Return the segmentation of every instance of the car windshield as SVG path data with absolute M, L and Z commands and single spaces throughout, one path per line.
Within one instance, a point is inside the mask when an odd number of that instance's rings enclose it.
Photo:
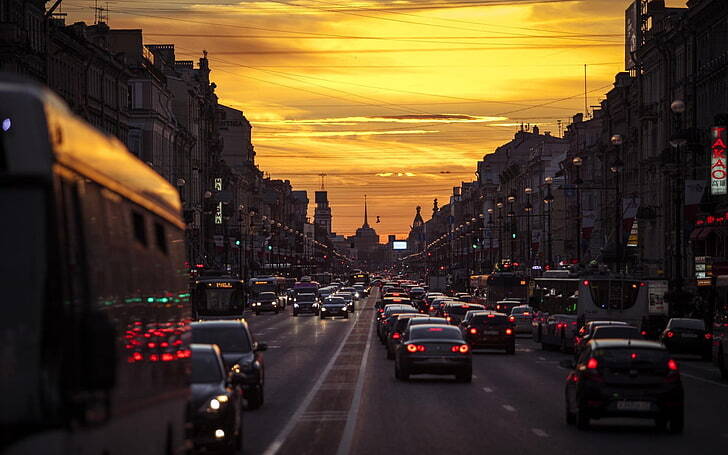
M 644 364 L 660 368 L 667 369 L 668 361 L 670 357 L 668 352 L 660 349 L 651 349 L 623 347 L 617 348 L 606 348 L 598 349 L 594 352 L 594 356 L 601 360 L 604 366 L 611 368 L 627 368 L 639 365 Z
M 345 300 L 343 298 L 339 297 L 330 297 L 325 300 L 325 304 L 334 305 L 341 305 L 345 304 Z
M 267 302 L 276 300 L 276 296 L 275 293 L 269 292 L 264 292 L 259 295 L 259 300 Z
M 218 324 L 212 324 L 200 323 L 192 325 L 192 339 L 193 343 L 206 344 L 217 344 L 223 352 L 230 352 L 243 353 L 251 351 L 249 340 L 245 333 L 242 325 L 238 324 L 226 326 L 221 326 Z
M 462 336 L 460 331 L 458 328 L 451 326 L 433 326 L 423 325 L 410 328 L 410 340 L 427 339 L 453 339 L 462 340 Z
M 674 319 L 670 321 L 669 328 L 683 328 L 697 330 L 705 330 L 705 324 L 703 320 L 693 319 Z
M 638 330 L 634 327 L 622 326 L 603 326 L 597 328 L 593 334 L 592 339 L 619 338 L 624 338 L 641 339 L 642 337 Z
M 297 303 L 298 302 L 311 302 L 315 301 L 315 295 L 313 294 L 299 294 L 296 298 Z
M 194 350 L 192 356 L 191 381 L 193 383 L 217 383 L 222 381 L 222 373 L 218 359 L 212 350 Z

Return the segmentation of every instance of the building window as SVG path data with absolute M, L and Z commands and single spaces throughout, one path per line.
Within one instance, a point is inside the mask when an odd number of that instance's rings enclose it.
M 143 215 L 137 212 L 132 212 L 133 230 L 134 235 L 135 239 L 143 245 L 148 246 L 145 225 L 145 221 Z
M 156 244 L 158 248 L 162 253 L 167 254 L 167 250 L 168 252 L 164 226 L 158 222 L 155 222 L 155 236 Z

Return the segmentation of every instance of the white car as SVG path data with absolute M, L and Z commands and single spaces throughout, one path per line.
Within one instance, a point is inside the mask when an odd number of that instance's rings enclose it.
M 532 331 L 533 308 L 527 305 L 520 305 L 512 308 L 510 315 L 514 320 L 514 326 L 516 333 L 531 333 Z

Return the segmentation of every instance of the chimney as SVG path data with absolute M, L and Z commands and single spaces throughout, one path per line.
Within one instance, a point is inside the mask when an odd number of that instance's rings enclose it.
M 538 136 L 540 131 L 538 126 L 534 126 L 533 129 L 533 134 Z

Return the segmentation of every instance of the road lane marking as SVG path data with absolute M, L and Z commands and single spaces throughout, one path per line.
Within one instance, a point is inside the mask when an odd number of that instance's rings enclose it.
M 304 399 L 283 428 L 270 445 L 266 449 L 262 455 L 275 455 L 280 449 L 288 437 L 293 431 L 304 413 L 315 397 L 339 356 L 348 338 L 359 319 L 361 312 L 356 312 L 356 318 L 350 326 L 347 333 L 342 339 L 340 344 L 319 376 L 311 389 Z
M 488 387 L 483 387 L 483 389 L 482 390 L 487 393 L 492 393 L 493 391 L 494 390 Z
M 502 407 L 506 410 L 510 412 L 516 412 L 516 410 L 513 406 L 507 405 L 503 405 Z
M 685 373 L 681 373 L 681 376 L 687 377 L 695 380 L 707 383 L 718 386 L 724 388 L 728 388 L 728 384 L 722 383 L 708 379 L 707 379 L 689 374 Z
M 547 359 L 544 357 L 540 356 L 539 355 L 538 360 L 542 361 L 546 361 Z
M 536 435 L 543 438 L 549 437 L 549 435 L 543 430 L 537 428 L 533 428 L 531 431 Z
M 367 366 L 374 328 L 373 324 L 374 318 L 369 323 L 369 331 L 366 344 L 360 366 L 354 394 L 347 418 L 347 421 L 337 451 L 337 455 L 347 455 L 350 453 L 359 412 L 363 391 L 365 379 L 365 371 Z

